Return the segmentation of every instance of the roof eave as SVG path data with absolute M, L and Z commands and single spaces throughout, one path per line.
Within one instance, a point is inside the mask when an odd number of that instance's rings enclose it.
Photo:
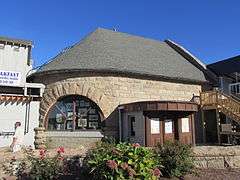
M 49 75 L 63 73 L 81 72 L 83 73 L 104 74 L 108 75 L 110 74 L 128 76 L 135 77 L 139 77 L 143 79 L 162 80 L 177 82 L 196 84 L 203 84 L 208 83 L 210 82 L 206 81 L 191 79 L 175 77 L 170 77 L 159 75 L 154 75 L 145 73 L 135 72 L 125 71 L 121 71 L 113 69 L 100 69 L 102 70 L 96 69 L 69 69 L 62 69 L 60 70 L 38 71 L 30 75 L 28 78 L 33 78 L 39 76 Z
M 30 47 L 28 46 L 33 47 L 33 42 L 29 40 L 18 39 L 6 37 L 0 37 L 0 42 L 3 42 L 5 45 L 5 43 L 9 43 L 15 45 L 23 45 L 28 47 Z

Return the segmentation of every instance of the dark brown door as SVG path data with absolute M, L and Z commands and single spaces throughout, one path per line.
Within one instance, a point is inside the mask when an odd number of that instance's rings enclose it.
M 157 144 L 161 143 L 161 127 L 159 118 L 152 118 L 151 120 L 150 118 L 151 133 L 151 142 L 152 146 L 156 146 Z
M 164 133 L 163 138 L 163 140 L 164 142 L 169 141 L 174 141 L 175 137 L 174 128 L 174 121 L 171 119 L 166 119 L 165 121 L 164 119 L 163 128 L 163 135 Z
M 190 117 L 182 118 L 178 119 L 179 125 L 179 141 L 184 144 L 192 144 L 192 122 L 191 115 Z

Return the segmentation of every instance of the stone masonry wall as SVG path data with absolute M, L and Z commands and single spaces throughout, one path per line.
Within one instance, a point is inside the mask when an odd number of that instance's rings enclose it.
M 193 94 L 198 95 L 201 90 L 201 86 L 199 85 L 179 83 L 161 81 L 145 79 L 125 77 L 116 76 L 96 75 L 80 76 L 65 74 L 58 74 L 60 75 L 38 77 L 35 81 L 44 83 L 46 87 L 40 106 L 40 126 L 44 126 L 47 115 L 50 109 L 56 102 L 59 98 L 68 95 L 81 95 L 90 99 L 96 103 L 102 111 L 105 121 L 104 134 L 108 136 L 117 136 L 118 132 L 118 114 L 116 108 L 121 104 L 136 102 L 141 101 L 166 100 L 191 101 Z M 40 139 L 38 145 L 41 146 Z
M 217 169 L 221 169 L 228 168 L 226 169 L 235 168 L 240 168 L 240 146 L 225 146 L 227 147 L 221 146 L 195 146 L 197 147 L 193 147 L 194 156 L 195 160 L 195 166 L 198 168 L 208 169 L 209 168 Z
M 93 77 L 95 76 L 89 77 L 69 78 L 49 84 L 46 84 L 46 87 L 40 107 L 40 112 L 41 118 L 39 119 L 43 122 L 50 108 L 60 97 L 73 94 L 85 96 L 92 100 L 99 106 L 102 111 L 105 118 L 106 118 L 116 109 L 118 105 L 128 103 L 140 101 L 167 100 L 172 100 L 187 101 L 192 100 L 193 94 L 198 95 L 201 90 L 201 85 L 195 85 L 179 83 L 168 82 L 149 80 L 138 79 L 125 77 L 103 76 Z

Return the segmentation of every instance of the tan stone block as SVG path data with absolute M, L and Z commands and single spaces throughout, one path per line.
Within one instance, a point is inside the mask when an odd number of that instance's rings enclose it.
M 89 90 L 90 87 L 86 84 L 88 83 L 84 83 L 82 87 L 82 90 L 81 95 L 86 96 L 87 96 L 87 94 Z
M 63 85 L 62 84 L 58 84 L 57 87 L 58 92 L 59 96 L 60 97 L 64 96 Z

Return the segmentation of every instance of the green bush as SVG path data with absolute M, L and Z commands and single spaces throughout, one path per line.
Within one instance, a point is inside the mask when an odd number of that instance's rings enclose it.
M 188 173 L 191 173 L 194 167 L 194 162 L 192 150 L 190 145 L 181 144 L 181 143 L 177 141 L 175 142 L 166 142 L 166 143 L 162 145 L 158 145 L 156 149 L 156 155 L 159 163 L 163 165 L 163 167 L 162 172 L 164 176 L 173 177 L 179 177 L 183 176 Z
M 161 174 L 160 170 L 161 166 L 157 164 L 154 154 L 149 148 L 142 147 L 138 144 L 129 144 L 125 143 L 113 144 L 105 143 L 101 143 L 88 154 L 87 160 L 87 164 L 90 169 L 90 173 L 94 179 L 157 179 Z

